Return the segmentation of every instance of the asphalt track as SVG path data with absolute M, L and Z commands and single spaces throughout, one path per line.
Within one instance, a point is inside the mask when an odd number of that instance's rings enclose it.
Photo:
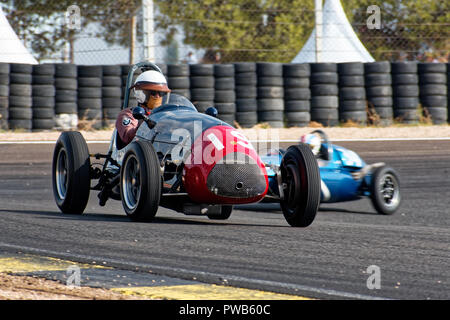
M 120 271 L 139 271 L 140 275 L 158 274 L 187 281 L 191 280 L 324 299 L 450 299 L 450 140 L 431 140 L 427 141 L 392 141 L 338 142 L 357 152 L 369 163 L 384 161 L 394 167 L 400 174 L 403 199 L 402 207 L 392 216 L 377 215 L 368 199 L 347 203 L 322 205 L 314 223 L 308 228 L 293 228 L 288 226 L 279 210 L 273 205 L 248 206 L 234 210 L 232 216 L 227 221 L 215 221 L 196 216 L 187 216 L 160 208 L 153 223 L 136 223 L 128 220 L 119 202 L 111 200 L 105 207 L 99 207 L 95 193 L 91 193 L 90 201 L 84 215 L 78 216 L 60 214 L 54 202 L 51 181 L 52 144 L 0 144 L 0 250 L 2 255 L 24 252 L 88 263 L 96 261 Z M 373 265 L 380 267 L 381 289 L 369 289 L 367 268 Z M 107 144 L 89 144 L 90 152 L 105 152 Z

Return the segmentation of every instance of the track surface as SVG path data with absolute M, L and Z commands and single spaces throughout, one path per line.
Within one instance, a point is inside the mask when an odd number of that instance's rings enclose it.
M 186 216 L 161 208 L 154 223 L 131 223 L 123 212 L 120 202 L 110 200 L 105 207 L 98 207 L 96 193 L 92 193 L 88 207 L 82 216 L 62 215 L 54 203 L 51 182 L 51 162 L 53 145 L 20 144 L 0 145 L 0 252 L 14 251 L 31 252 L 83 262 L 102 261 L 122 269 L 156 272 L 163 275 L 212 283 L 230 284 L 235 286 L 327 299 L 344 298 L 450 299 L 450 141 L 342 142 L 338 144 L 356 151 L 369 163 L 383 161 L 396 168 L 401 177 L 403 202 L 399 211 L 392 216 L 377 215 L 368 199 L 348 203 L 322 205 L 314 223 L 306 229 L 290 228 L 274 205 L 235 210 L 229 220 L 217 222 L 201 217 Z M 381 289 L 367 289 L 367 267 L 377 265 L 381 272 Z M 106 152 L 107 144 L 89 144 L 90 152 Z

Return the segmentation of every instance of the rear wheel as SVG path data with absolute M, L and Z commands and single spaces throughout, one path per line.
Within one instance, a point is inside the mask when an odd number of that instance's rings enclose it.
M 128 217 L 135 221 L 149 221 L 153 219 L 158 209 L 161 195 L 161 174 L 158 157 L 153 147 L 150 143 L 142 141 L 136 141 L 131 144 L 129 149 L 124 158 L 121 170 L 120 190 L 123 207 Z
M 397 210 L 400 205 L 401 201 L 400 186 L 400 182 L 397 174 L 394 169 L 387 166 L 377 168 L 372 175 L 372 181 L 370 186 L 371 200 L 373 205 L 378 213 L 388 215 L 393 214 Z
M 56 144 L 54 151 L 52 167 L 52 177 L 54 197 L 58 207 L 63 213 L 78 214 L 82 214 L 88 202 L 90 190 L 90 161 L 88 147 L 82 135 L 78 132 L 63 132 L 60 136 Z
M 313 153 L 307 145 L 303 144 L 292 146 L 289 147 L 283 157 L 280 168 L 281 172 L 284 195 L 284 199 L 280 203 L 285 219 L 291 226 L 298 227 L 307 227 L 312 223 L 317 213 L 320 202 L 320 177 L 318 165 Z

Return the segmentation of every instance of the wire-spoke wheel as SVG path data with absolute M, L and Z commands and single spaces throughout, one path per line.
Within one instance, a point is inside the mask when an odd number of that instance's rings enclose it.
M 123 208 L 128 216 L 135 221 L 149 221 L 153 219 L 158 209 L 161 195 L 161 174 L 158 157 L 151 143 L 143 141 L 136 141 L 131 144 L 129 149 L 124 158 L 121 170 L 120 189 Z
M 90 190 L 90 161 L 88 147 L 83 137 L 79 132 L 69 131 L 61 134 L 55 146 L 52 165 L 52 180 L 54 196 L 57 205 L 63 213 L 82 214 L 88 202 Z

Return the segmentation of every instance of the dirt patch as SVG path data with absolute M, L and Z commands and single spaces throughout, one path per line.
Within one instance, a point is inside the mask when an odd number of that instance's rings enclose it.
M 143 299 L 143 297 L 122 294 L 105 289 L 85 287 L 73 287 L 67 286 L 56 281 L 48 280 L 41 278 L 26 276 L 17 276 L 4 273 L 0 273 L 0 300 L 132 300 Z
M 450 126 L 446 125 L 408 125 L 403 126 L 379 127 L 338 127 L 320 128 L 332 139 L 366 139 L 419 138 L 450 138 Z M 251 140 L 292 140 L 299 139 L 301 135 L 308 133 L 318 128 L 315 127 L 292 128 L 272 129 L 259 125 L 248 129 L 239 129 Z M 61 133 L 57 131 L 33 132 L 0 132 L 0 141 L 56 141 Z M 112 135 L 113 130 L 99 130 L 97 131 L 80 131 L 87 141 L 109 141 Z

